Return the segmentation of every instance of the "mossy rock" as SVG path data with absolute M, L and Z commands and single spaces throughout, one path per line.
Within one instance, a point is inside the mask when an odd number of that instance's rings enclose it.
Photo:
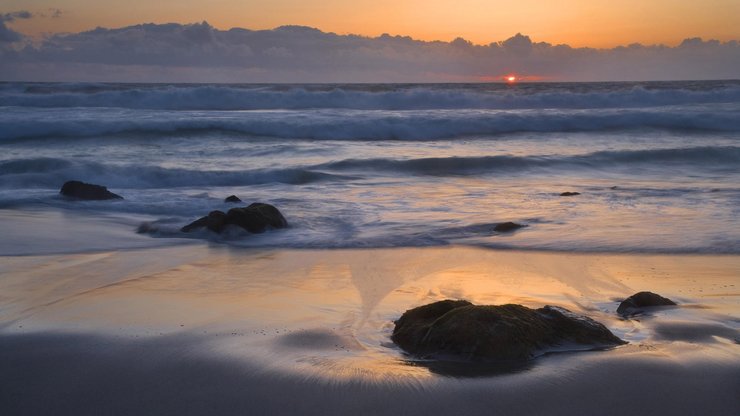
M 424 358 L 431 358 L 493 361 L 498 360 L 517 360 L 530 359 L 550 351 L 598 349 L 620 345 L 626 343 L 614 335 L 603 325 L 587 317 L 575 314 L 563 308 L 548 306 L 535 310 L 517 304 L 495 305 L 474 305 L 466 301 L 445 300 L 409 310 L 396 321 L 392 341 L 409 353 Z

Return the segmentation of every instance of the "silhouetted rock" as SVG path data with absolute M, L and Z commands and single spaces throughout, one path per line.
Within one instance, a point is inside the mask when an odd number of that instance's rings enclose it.
M 525 227 L 525 225 L 519 224 L 512 222 L 506 222 L 502 223 L 496 224 L 493 230 L 497 232 L 509 232 Z
M 263 203 L 253 203 L 246 207 L 242 208 L 232 208 L 226 213 L 217 210 L 211 212 L 206 216 L 199 219 L 181 228 L 181 232 L 189 232 L 199 228 L 205 227 L 212 231 L 219 233 L 223 231 L 227 225 L 235 225 L 253 233 L 260 233 L 265 231 L 268 227 L 275 228 L 286 228 L 287 222 L 278 209 L 271 205 Z
M 229 203 L 235 203 L 242 202 L 242 200 L 236 196 L 234 195 L 230 195 L 229 197 L 225 198 L 224 202 Z
M 578 192 L 564 192 L 559 195 L 561 196 L 576 196 L 581 194 Z
M 563 308 L 548 306 L 535 310 L 517 304 L 476 306 L 466 301 L 445 300 L 406 311 L 395 323 L 392 340 L 404 350 L 415 355 L 428 358 L 449 358 L 479 360 L 517 360 L 533 358 L 546 352 L 567 347 L 577 350 L 611 347 L 626 343 L 614 335 L 603 325 L 587 317 L 574 314 Z
M 109 191 L 105 186 L 90 184 L 78 181 L 68 181 L 61 187 L 60 194 L 68 197 L 86 200 L 98 200 L 121 199 L 124 198 Z
M 633 295 L 621 302 L 617 309 L 617 313 L 623 316 L 627 316 L 637 314 L 643 311 L 644 308 L 663 306 L 674 306 L 677 304 L 669 299 L 661 296 L 652 292 L 644 291 L 643 292 L 639 292 Z

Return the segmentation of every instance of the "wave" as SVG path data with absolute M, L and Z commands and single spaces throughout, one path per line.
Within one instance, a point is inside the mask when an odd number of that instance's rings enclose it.
M 38 109 L 31 111 L 17 107 L 6 107 L 0 114 L 0 140 L 11 140 L 47 137 L 91 137 L 126 134 L 131 135 L 167 135 L 221 131 L 251 136 L 321 140 L 432 140 L 458 137 L 489 136 L 521 132 L 578 132 L 645 129 L 705 131 L 712 132 L 740 132 L 739 104 L 727 104 L 710 107 L 673 107 L 660 109 L 542 110 L 448 110 L 381 111 L 337 110 L 271 111 L 170 111 L 83 109 Z
M 60 188 L 64 181 L 74 179 L 103 184 L 112 188 L 164 188 L 214 186 L 243 186 L 276 183 L 299 185 L 325 181 L 353 179 L 349 176 L 340 175 L 300 168 L 241 170 L 237 171 L 223 170 L 196 170 L 134 165 L 108 165 L 95 162 L 70 160 L 54 158 L 32 158 L 0 162 L 0 187 L 41 187 Z
M 702 83 L 638 84 L 524 84 L 515 88 L 504 85 L 371 85 L 281 86 L 198 85 L 67 84 L 6 84 L 0 90 L 0 106 L 60 108 L 77 107 L 111 107 L 133 109 L 179 110 L 340 109 L 374 110 L 470 109 L 537 109 L 552 108 L 575 109 L 598 108 L 627 108 L 734 102 L 740 101 L 740 85 L 731 82 L 719 83 Z
M 0 188 L 38 187 L 57 188 L 66 180 L 75 179 L 104 184 L 112 188 L 157 188 L 243 186 L 277 183 L 293 185 L 303 185 L 327 181 L 346 181 L 401 173 L 413 176 L 459 176 L 501 173 L 514 174 L 534 169 L 575 171 L 592 170 L 603 171 L 640 168 L 645 169 L 656 166 L 662 171 L 670 167 L 690 168 L 694 170 L 703 170 L 735 172 L 740 164 L 740 147 L 725 146 L 618 151 L 603 151 L 579 155 L 559 156 L 550 155 L 520 156 L 498 155 L 475 157 L 421 158 L 404 160 L 398 159 L 349 159 L 305 166 L 294 166 L 282 168 L 242 170 L 195 170 L 136 165 L 109 165 L 88 161 L 76 161 L 54 158 L 39 158 L 19 159 L 0 163 Z
M 474 175 L 501 172 L 514 172 L 531 169 L 542 168 L 591 169 L 608 169 L 616 167 L 632 168 L 636 165 L 647 165 L 660 164 L 661 169 L 673 165 L 699 167 L 710 169 L 736 169 L 740 164 L 740 147 L 703 147 L 613 151 L 603 151 L 580 155 L 564 156 L 533 156 L 523 157 L 503 155 L 495 156 L 467 157 L 424 158 L 405 160 L 383 159 L 351 159 L 327 163 L 312 168 L 342 172 L 361 172 L 365 171 L 380 172 L 398 172 L 416 175 L 444 176 L 449 175 Z

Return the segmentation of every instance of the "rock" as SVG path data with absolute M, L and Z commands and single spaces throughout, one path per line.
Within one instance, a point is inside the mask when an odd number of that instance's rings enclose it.
M 287 227 L 287 222 L 278 209 L 271 205 L 262 203 L 253 203 L 246 207 L 242 208 L 232 208 L 226 213 L 217 210 L 211 212 L 206 216 L 199 219 L 181 228 L 181 232 L 189 232 L 199 228 L 205 227 L 212 231 L 219 233 L 223 231 L 227 225 L 235 225 L 253 233 L 263 233 L 268 227 L 275 228 L 283 228 Z
M 505 223 L 500 223 L 495 225 L 495 226 L 492 231 L 501 232 L 509 232 L 517 230 L 517 229 L 525 227 L 526 225 L 519 224 L 512 222 L 503 222 Z
M 404 350 L 414 355 L 426 358 L 450 358 L 488 361 L 529 359 L 549 351 L 569 346 L 579 350 L 611 347 L 626 343 L 614 335 L 603 325 L 587 317 L 577 315 L 563 308 L 548 306 L 535 310 L 517 304 L 476 306 L 466 301 L 445 300 L 408 310 L 395 323 L 392 340 Z
M 652 292 L 645 291 L 639 292 L 633 295 L 621 302 L 617 309 L 617 313 L 623 316 L 635 315 L 644 312 L 643 308 L 662 306 L 674 306 L 677 304 L 669 299 L 661 296 Z
M 561 196 L 576 196 L 581 194 L 578 192 L 564 192 L 559 195 Z
M 124 198 L 109 191 L 105 186 L 90 184 L 78 181 L 66 181 L 60 190 L 60 194 L 68 197 L 86 200 L 98 200 L 121 199 Z
M 229 197 L 225 198 L 224 202 L 229 203 L 235 203 L 242 202 L 242 200 L 236 196 L 234 195 L 230 195 Z

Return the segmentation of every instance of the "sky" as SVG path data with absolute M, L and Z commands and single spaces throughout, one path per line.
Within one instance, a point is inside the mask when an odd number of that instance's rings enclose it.
M 505 39 L 519 32 L 550 43 L 604 48 L 635 43 L 676 45 L 686 38 L 697 37 L 716 39 L 723 41 L 740 39 L 740 0 L 563 0 L 553 1 L 531 0 L 266 0 L 137 0 L 115 1 L 89 0 L 0 0 L 0 9 L 6 11 L 27 10 L 33 13 L 46 13 L 58 10 L 62 13 L 58 19 L 37 19 L 20 22 L 16 25 L 18 30 L 30 35 L 39 35 L 44 32 L 77 32 L 98 27 L 120 27 L 143 23 L 193 23 L 205 20 L 218 29 L 241 27 L 253 29 L 271 29 L 284 25 L 300 25 L 314 27 L 330 33 L 378 36 L 384 33 L 409 36 L 415 39 L 450 41 L 460 36 L 480 45 Z
M 502 1 L 492 0 L 268 0 L 155 0 L 102 1 L 98 0 L 0 0 L 0 80 L 63 80 L 223 82 L 418 82 L 499 80 L 513 73 L 521 80 L 575 81 L 740 78 L 740 23 L 740 0 L 619 0 Z M 246 28 L 250 31 L 228 31 L 233 28 Z M 279 28 L 286 25 L 296 25 L 302 28 Z

